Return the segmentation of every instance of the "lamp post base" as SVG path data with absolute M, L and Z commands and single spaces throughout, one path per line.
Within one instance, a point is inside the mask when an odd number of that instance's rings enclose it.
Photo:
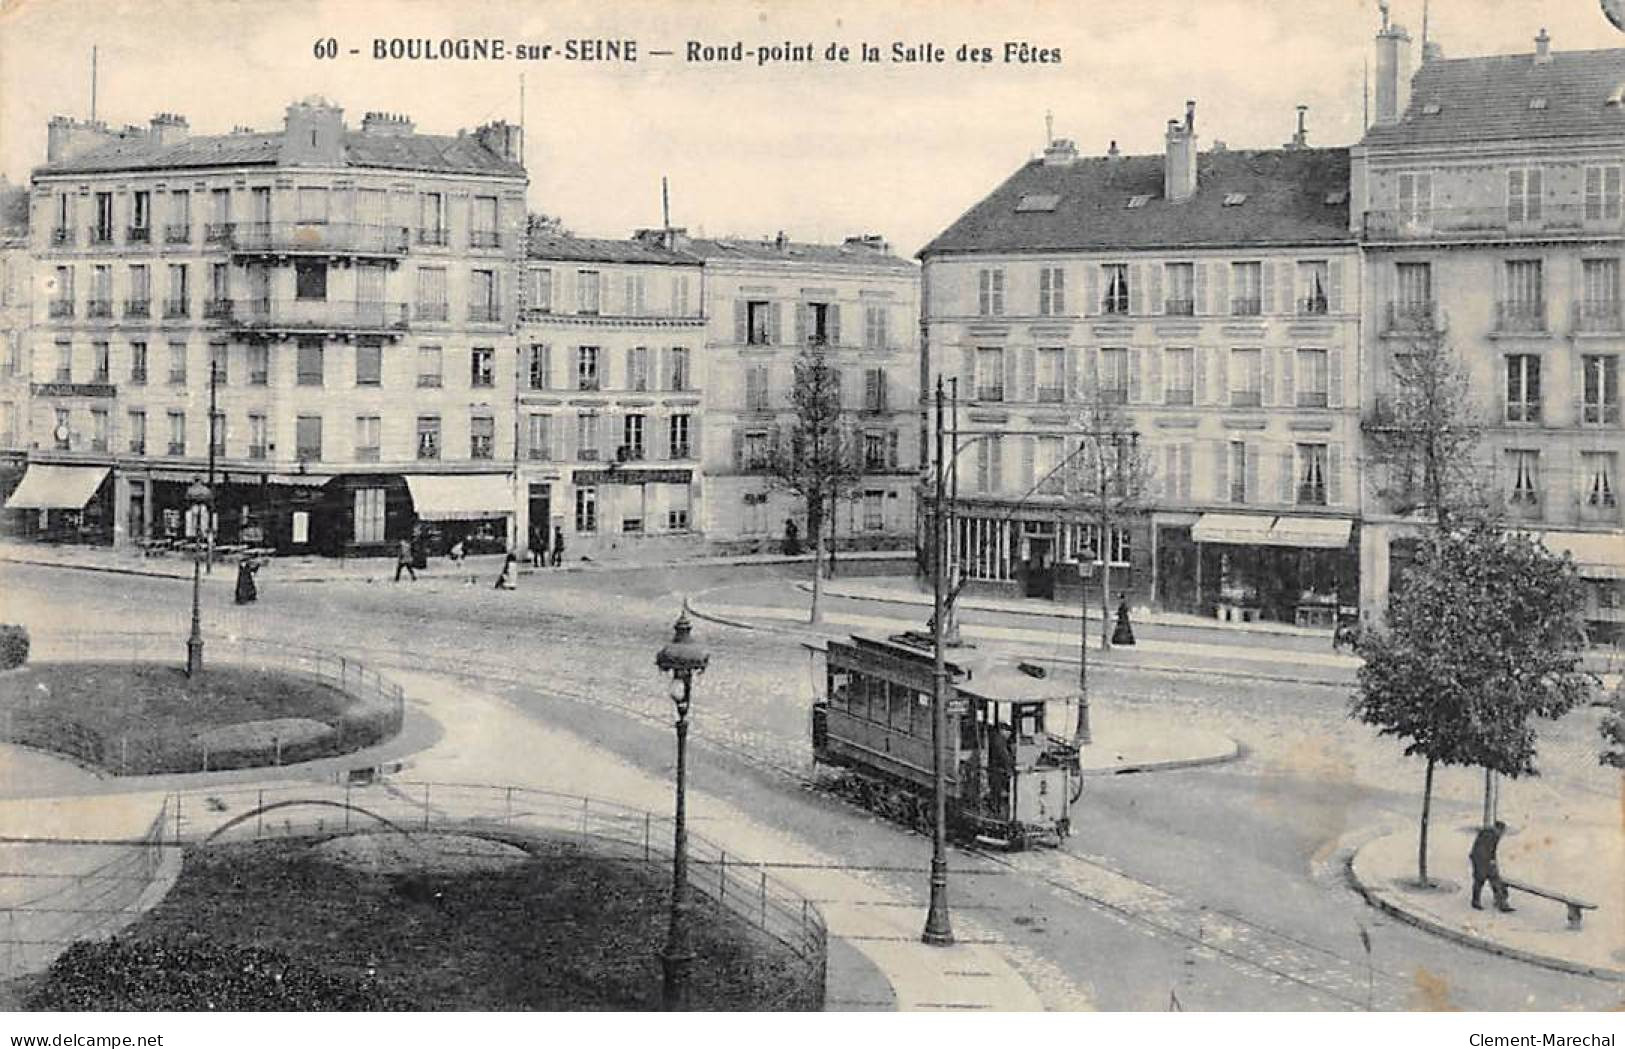
M 665 1011 L 689 1011 L 688 977 L 693 957 L 691 953 L 669 953 L 662 953 L 661 960 L 663 972 L 662 1006 Z
M 924 943 L 940 946 L 952 945 L 955 941 L 951 926 L 947 901 L 947 875 L 945 863 L 933 857 L 930 879 L 929 909 L 924 930 L 921 938 Z
M 189 638 L 186 645 L 187 649 L 186 675 L 190 678 L 196 676 L 202 672 L 203 668 L 204 643 L 201 638 Z

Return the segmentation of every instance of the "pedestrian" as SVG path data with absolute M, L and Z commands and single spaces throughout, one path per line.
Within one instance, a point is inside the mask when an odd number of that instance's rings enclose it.
M 537 568 L 544 567 L 548 558 L 547 542 L 548 544 L 546 525 L 531 524 L 529 531 L 529 549 L 532 567 Z
M 257 589 L 254 579 L 254 575 L 260 566 L 257 560 L 250 556 L 245 556 L 239 561 L 235 592 L 235 602 L 240 605 L 256 602 L 257 598 Z
M 463 538 L 458 538 L 451 546 L 448 551 L 448 559 L 455 564 L 459 564 L 464 560 L 465 554 L 465 546 Z
M 1482 909 L 1480 898 L 1483 885 L 1489 882 L 1497 909 L 1502 912 L 1511 912 L 1515 910 L 1507 901 L 1507 887 L 1500 874 L 1497 857 L 1499 843 L 1506 829 L 1506 824 L 1498 819 L 1490 826 L 1480 829 L 1475 838 L 1470 851 L 1472 879 L 1471 906 L 1475 909 Z
M 553 530 L 553 537 L 551 549 L 551 564 L 555 567 L 561 566 L 565 547 L 565 541 L 561 526 L 555 526 Z
M 416 580 L 415 570 L 413 566 L 413 553 L 411 541 L 404 537 L 398 542 L 397 564 L 394 579 L 398 583 L 403 569 L 409 574 L 412 580 Z
M 1129 610 L 1126 600 L 1126 594 L 1120 593 L 1120 600 L 1116 613 L 1116 624 L 1110 642 L 1115 645 L 1126 645 L 1131 646 L 1136 644 L 1129 617 Z
M 799 539 L 799 529 L 794 520 L 786 518 L 784 525 L 784 531 L 783 552 L 785 556 L 798 556 L 801 551 Z
M 515 576 L 516 568 L 516 556 L 511 552 L 506 555 L 501 571 L 494 584 L 494 589 L 505 590 L 516 590 Z

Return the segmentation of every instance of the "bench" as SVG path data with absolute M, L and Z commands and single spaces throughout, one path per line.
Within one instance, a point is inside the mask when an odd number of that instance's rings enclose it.
M 1567 909 L 1567 918 L 1568 928 L 1577 930 L 1581 928 L 1584 910 L 1595 910 L 1599 905 L 1555 891 L 1508 879 L 1502 879 L 1509 890 L 1514 889 L 1530 895 L 1546 898 L 1564 904 Z

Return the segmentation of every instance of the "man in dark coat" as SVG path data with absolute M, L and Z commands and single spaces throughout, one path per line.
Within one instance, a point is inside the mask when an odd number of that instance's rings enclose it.
M 393 581 L 398 582 L 403 570 L 409 574 L 412 580 L 416 581 L 416 574 L 413 565 L 413 551 L 411 541 L 407 538 L 401 538 L 398 544 L 397 564 Z
M 562 527 L 555 526 L 553 530 L 553 537 L 551 549 L 551 564 L 555 567 L 561 566 L 565 547 L 565 541 Z
M 1483 885 L 1488 882 L 1491 888 L 1497 909 L 1503 912 L 1510 912 L 1516 909 L 1507 903 L 1507 888 L 1500 874 L 1497 858 L 1498 845 L 1506 829 L 1506 823 L 1498 820 L 1491 826 L 1482 828 L 1475 837 L 1470 853 L 1472 876 L 1471 906 L 1475 909 L 1482 909 L 1480 898 Z
M 529 545 L 532 568 L 544 567 L 547 563 L 548 553 L 548 532 L 545 524 L 534 524 L 530 526 Z

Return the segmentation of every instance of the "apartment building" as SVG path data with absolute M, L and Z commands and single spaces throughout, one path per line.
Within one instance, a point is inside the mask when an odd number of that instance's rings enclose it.
M 537 527 L 561 533 L 569 556 L 672 555 L 697 551 L 703 542 L 704 487 L 700 459 L 703 400 L 707 390 L 703 268 L 699 257 L 672 247 L 673 236 L 657 231 L 624 241 L 535 234 L 530 239 L 525 263 L 517 405 L 519 501 L 515 511 L 527 546 Z
M 32 316 L 30 307 L 33 276 L 28 239 L 28 188 L 15 186 L 0 177 L 0 500 L 9 495 L 21 478 L 26 465 L 29 378 L 26 360 L 26 333 Z
M 1264 150 L 1199 149 L 1195 104 L 1188 101 L 1183 118 L 1168 121 L 1162 156 L 1080 155 L 1072 142 L 1059 139 L 924 247 L 922 376 L 928 389 L 942 376 L 957 390 L 949 558 L 973 589 L 1077 600 L 1079 586 L 1096 587 L 1109 560 L 1113 591 L 1167 610 L 1323 624 L 1356 592 L 1360 266 L 1348 219 L 1348 150 L 1309 148 L 1302 124 L 1286 147 Z M 1088 432 L 1109 417 L 1118 442 L 1146 465 L 1149 484 L 1105 536 L 1069 465 L 1095 455 L 1112 437 Z
M 125 543 L 181 536 L 198 530 L 184 510 L 187 485 L 212 473 L 219 541 L 328 553 L 379 551 L 424 527 L 446 542 L 455 534 L 506 545 L 514 525 L 514 443 L 509 418 L 515 394 L 517 277 L 524 251 L 525 179 L 518 128 L 499 121 L 453 135 L 420 134 L 407 116 L 371 112 L 352 129 L 336 104 L 314 97 L 288 106 L 281 130 L 194 136 L 183 116 L 160 114 L 144 129 L 56 119 L 50 124 L 47 162 L 32 175 L 32 244 L 38 287 L 27 348 L 31 360 L 28 471 L 6 506 L 27 511 L 28 529 Z
M 1447 346 L 1465 363 L 1485 431 L 1480 447 L 1482 487 L 1511 523 L 1540 533 L 1549 548 L 1571 552 L 1589 582 L 1588 611 L 1594 639 L 1618 638 L 1625 615 L 1625 542 L 1620 508 L 1621 456 L 1625 449 L 1619 385 L 1625 334 L 1620 272 L 1625 261 L 1625 49 L 1557 52 L 1543 29 L 1529 53 L 1446 60 L 1431 48 L 1412 78 L 1409 36 L 1401 26 L 1385 26 L 1377 37 L 1375 122 L 1351 153 L 1352 227 L 1360 236 L 1367 278 L 1364 409 L 1371 426 L 1382 426 L 1398 355 L 1410 352 L 1420 321 L 1443 330 Z M 1385 605 L 1391 571 L 1419 531 L 1413 499 L 1387 475 L 1369 475 L 1361 552 L 1364 605 L 1377 610 Z
M 770 240 L 692 238 L 679 234 L 673 245 L 703 260 L 707 327 L 705 433 L 695 441 L 701 452 L 706 491 L 703 526 L 710 547 L 728 552 L 776 549 L 790 520 L 808 540 L 805 509 L 793 495 L 773 487 L 767 468 L 773 446 L 792 432 L 794 364 L 805 347 L 819 349 L 839 376 L 843 407 L 863 464 L 863 476 L 855 491 L 837 507 L 833 528 L 837 550 L 907 549 L 915 534 L 914 483 L 919 467 L 917 322 L 919 306 L 919 271 L 914 264 L 893 254 L 882 238 L 872 235 L 850 237 L 840 244 L 804 243 L 780 235 Z

